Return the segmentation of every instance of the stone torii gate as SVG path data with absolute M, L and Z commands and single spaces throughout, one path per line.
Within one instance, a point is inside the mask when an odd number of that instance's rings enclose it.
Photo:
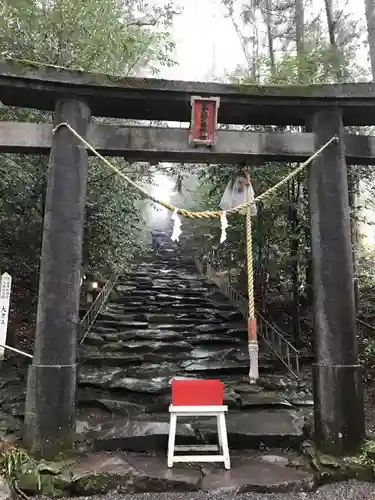
M 287 86 L 243 86 L 116 77 L 70 71 L 61 68 L 2 61 L 0 65 L 0 100 L 5 105 L 40 109 L 54 112 L 54 126 L 66 121 L 102 154 L 122 157 L 131 160 L 225 163 L 258 163 L 264 161 L 303 161 L 336 134 L 341 140 L 330 145 L 313 163 L 309 170 L 309 199 L 311 219 L 314 303 L 314 325 L 317 349 L 314 371 L 315 430 L 316 443 L 321 449 L 333 453 L 354 452 L 365 436 L 361 370 L 358 360 L 346 164 L 375 164 L 375 137 L 345 135 L 343 125 L 375 125 L 375 85 L 371 83 L 335 85 Z M 25 421 L 25 443 L 32 452 L 47 458 L 73 446 L 75 425 L 76 363 L 76 335 L 88 158 L 88 152 L 65 126 L 52 135 L 53 124 L 17 123 L 0 122 L 0 152 L 31 154 L 50 154 L 41 262 L 34 357 L 28 375 Z M 90 124 L 91 116 L 145 120 L 190 121 L 190 96 L 220 97 L 219 122 L 224 124 L 285 125 L 305 126 L 309 133 L 263 133 L 218 131 L 217 145 L 210 149 L 189 147 L 188 130 L 168 128 L 137 127 Z

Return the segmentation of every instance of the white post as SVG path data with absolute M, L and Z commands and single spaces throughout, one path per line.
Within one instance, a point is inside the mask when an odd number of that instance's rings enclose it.
M 11 288 L 12 278 L 8 273 L 1 274 L 0 285 L 0 345 L 6 345 L 7 330 L 9 313 Z M 0 347 L 0 360 L 4 360 L 4 347 Z

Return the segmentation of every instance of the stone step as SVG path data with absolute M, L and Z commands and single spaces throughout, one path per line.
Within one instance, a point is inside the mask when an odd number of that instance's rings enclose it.
M 214 334 L 209 333 L 207 334 L 197 334 L 193 336 L 189 337 L 189 342 L 194 345 L 198 345 L 202 347 L 211 346 L 211 347 L 216 346 L 218 349 L 224 346 L 229 347 L 235 345 L 241 345 L 241 339 L 237 338 L 226 335 Z M 247 344 L 246 349 L 247 351 Z
M 204 498 L 207 494 L 217 499 L 220 492 L 225 491 L 234 498 L 239 491 L 254 492 L 264 491 L 268 493 L 308 491 L 315 485 L 314 474 L 307 468 L 298 470 L 297 465 L 303 466 L 302 457 L 291 453 L 284 453 L 279 450 L 272 455 L 259 452 L 231 454 L 231 471 L 225 474 L 218 464 L 196 464 L 192 467 L 185 464 L 177 464 L 171 469 L 167 468 L 165 453 L 152 454 L 128 453 L 121 451 L 108 451 L 94 452 L 86 448 L 62 464 L 57 462 L 38 470 L 38 481 L 34 480 L 34 476 L 27 470 L 18 472 L 17 486 L 28 494 L 48 498 L 52 496 L 51 492 L 65 498 L 74 497 L 115 498 L 120 494 L 123 499 L 137 494 L 133 498 L 166 498 L 170 499 L 185 498 Z M 80 448 L 86 440 L 82 432 L 77 443 Z M 78 428 L 86 424 L 77 420 Z
M 168 362 L 163 362 L 158 370 L 157 364 L 143 363 L 142 367 L 135 365 L 126 368 L 119 366 L 108 366 L 102 367 L 87 365 L 80 366 L 78 377 L 78 381 L 82 385 L 94 386 L 101 389 L 122 389 L 132 391 L 134 386 L 136 392 L 143 393 L 151 393 L 160 394 L 168 390 L 171 378 L 179 375 L 181 370 L 177 364 L 173 364 Z M 148 381 L 147 377 L 150 373 L 160 375 Z
M 98 320 L 94 332 L 100 327 L 112 331 L 118 331 L 116 332 L 131 330 L 136 328 L 145 329 L 151 325 L 156 325 L 160 328 L 168 329 L 176 331 L 180 330 L 181 331 L 185 330 L 185 328 L 190 329 L 197 326 L 207 324 L 208 317 L 200 318 L 195 318 L 188 317 L 184 318 L 180 318 L 170 322 L 166 319 L 167 323 L 161 322 L 150 323 L 148 322 L 105 320 Z M 213 318 L 209 321 L 213 324 L 221 324 L 223 321 L 219 319 Z M 192 325 L 192 321 L 194 321 L 195 325 Z
M 91 331 L 96 334 L 102 335 L 115 334 L 124 334 L 128 333 L 129 335 L 133 332 L 148 330 L 153 331 L 157 330 L 160 331 L 165 331 L 167 334 L 171 332 L 180 332 L 183 334 L 191 334 L 196 331 L 197 326 L 194 323 L 186 324 L 168 324 L 158 325 L 157 329 L 153 328 L 148 328 L 149 326 L 147 322 L 146 326 L 142 327 L 138 330 L 136 326 L 132 328 L 127 328 L 123 329 L 100 325 L 94 325 Z M 204 325 L 197 325 L 202 326 Z
M 168 354 L 173 357 L 180 352 L 189 352 L 193 350 L 193 345 L 183 340 L 175 342 L 155 341 L 151 342 L 147 340 L 131 341 L 124 339 L 119 341 L 104 344 L 100 347 L 92 348 L 93 347 L 83 345 L 79 352 L 82 356 L 93 354 L 94 356 L 98 356 L 106 354 L 119 355 L 129 355 L 159 354 Z
M 151 308 L 149 307 L 170 308 L 172 311 L 181 309 L 194 310 L 198 307 L 210 311 L 216 311 L 218 309 L 208 302 L 203 302 L 197 305 L 194 301 L 190 301 L 186 302 L 182 300 L 175 300 L 171 298 L 143 297 L 132 297 L 130 296 L 116 301 L 108 303 L 107 307 L 117 309 L 115 310 L 120 310 L 124 307 L 128 308 L 131 307 L 137 311 L 140 308 Z
M 138 323 L 159 324 L 172 323 L 176 322 L 181 323 L 191 323 L 192 321 L 203 320 L 207 321 L 213 319 L 218 321 L 221 317 L 214 312 L 198 308 L 194 311 L 187 313 L 175 312 L 174 314 L 170 313 L 124 313 L 112 313 L 107 310 L 103 313 L 98 315 L 97 320 L 96 320 L 99 325 L 107 322 L 114 322 L 121 324 L 124 322 L 128 324 L 134 322 Z
M 198 274 L 192 273 L 171 271 L 165 270 L 164 271 L 157 269 L 153 270 L 155 271 L 150 270 L 146 271 L 134 271 L 129 273 L 128 278 L 134 281 L 155 279 L 165 277 L 165 278 L 172 279 L 185 282 L 193 282 L 200 283 L 200 278 Z M 121 280 L 119 283 L 126 283 Z
M 166 356 L 162 358 L 154 356 L 155 362 L 139 361 L 138 359 L 132 360 L 123 356 L 122 360 L 126 363 L 126 367 L 122 367 L 119 362 L 112 365 L 84 364 L 80 367 L 78 379 L 81 385 L 90 385 L 105 389 L 116 389 L 133 390 L 131 388 L 136 382 L 137 391 L 149 393 L 150 382 L 153 392 L 161 393 L 168 390 L 170 381 L 173 377 L 204 378 L 221 378 L 225 375 L 236 376 L 245 376 L 249 370 L 249 364 L 247 360 L 240 360 L 226 359 L 222 360 L 204 359 L 198 359 L 172 360 Z M 263 371 L 274 370 L 274 361 L 265 359 L 260 362 L 260 367 Z
M 198 344 L 195 348 L 190 344 L 181 342 L 177 344 L 153 343 L 146 342 L 133 344 L 124 342 L 105 344 L 100 347 L 83 346 L 79 350 L 79 355 L 81 362 L 87 365 L 103 366 L 127 366 L 129 370 L 135 365 L 168 362 L 177 363 L 179 367 L 188 374 L 192 372 L 196 373 L 201 372 L 209 373 L 227 372 L 235 373 L 238 368 L 242 374 L 242 366 L 248 367 L 248 357 L 247 350 L 242 350 L 231 347 L 218 350 L 205 348 Z M 274 360 L 264 357 L 260 357 L 259 362 L 260 367 L 265 368 L 274 366 Z M 143 366 L 137 369 L 141 373 Z
M 123 321 L 105 320 L 97 321 L 95 327 L 96 332 L 99 328 L 104 329 L 102 328 L 115 331 L 120 330 L 126 331 L 125 330 L 138 328 L 143 329 L 148 327 L 148 322 L 144 321 Z
M 170 396 L 170 388 L 166 389 L 164 384 L 159 392 L 155 389 L 155 384 L 150 385 L 143 379 L 129 379 L 125 388 L 121 389 L 104 387 L 95 385 L 79 385 L 78 396 L 77 400 L 80 407 L 91 407 L 94 414 L 103 407 L 115 416 L 125 414 L 134 413 L 138 418 L 140 414 L 149 413 L 167 413 L 171 401 Z M 312 395 L 307 391 L 266 391 L 259 386 L 249 385 L 247 380 L 247 385 L 254 392 L 241 392 L 235 387 L 241 383 L 241 377 L 231 375 L 225 384 L 224 403 L 232 410 L 253 411 L 263 409 L 303 409 L 307 416 L 312 410 L 313 406 Z M 135 407 L 137 411 L 133 411 Z
M 199 334 L 192 332 L 187 332 L 184 336 L 184 341 L 186 341 L 193 346 L 199 346 L 202 348 L 207 348 L 207 347 L 219 349 L 229 348 L 242 345 L 244 350 L 247 352 L 247 342 L 246 344 L 238 338 L 223 335 L 203 334 Z M 107 333 L 101 333 L 100 336 L 103 340 L 105 344 L 113 343 L 117 345 L 120 342 L 136 342 L 141 339 L 138 332 L 120 331 Z M 94 344 L 98 345 L 98 338 L 94 336 L 95 340 Z M 166 336 L 164 339 L 161 335 L 161 340 L 166 340 Z M 85 342 L 89 341 L 90 337 L 89 336 Z M 171 331 L 174 332 L 173 327 L 171 327 Z M 151 341 L 154 340 L 151 335 Z M 165 330 L 167 334 L 169 330 Z M 144 336 L 142 340 L 145 340 Z
M 216 311 L 216 308 L 212 307 L 210 304 L 202 302 L 196 303 L 194 301 L 186 302 L 182 300 L 176 300 L 172 298 L 165 298 L 161 299 L 154 297 L 122 297 L 112 304 L 118 307 L 124 306 L 127 307 L 132 307 L 136 311 L 141 307 L 145 308 L 152 307 L 156 306 L 160 308 L 169 308 L 173 307 L 177 308 L 186 308 L 193 309 L 199 307 L 203 307 L 208 310 Z
M 229 334 L 224 330 L 218 330 L 218 334 L 214 331 L 207 333 L 201 333 L 195 325 L 158 325 L 158 327 L 138 330 L 118 330 L 105 328 L 95 327 L 85 339 L 85 344 L 102 345 L 111 342 L 117 343 L 118 341 L 125 342 L 146 340 L 155 341 L 162 341 L 171 343 L 182 340 L 194 345 L 201 345 L 202 347 L 213 346 L 220 348 L 220 346 L 232 347 L 235 345 L 243 345 L 247 352 L 247 335 L 245 331 L 240 335 Z
M 139 314 L 158 313 L 173 314 L 177 313 L 186 314 L 193 313 L 199 309 L 201 312 L 205 311 L 209 313 L 216 312 L 216 309 L 207 305 L 203 308 L 197 308 L 195 304 L 174 303 L 170 303 L 166 305 L 155 303 L 147 305 L 143 304 L 135 306 L 109 303 L 103 311 L 104 314 L 110 314 L 115 315 L 120 314 L 124 314 L 141 313 Z M 218 309 L 217 313 L 219 316 L 220 312 Z
M 130 305 L 130 303 L 139 304 L 143 304 L 156 303 L 165 304 L 179 302 L 177 303 L 193 304 L 199 307 L 207 307 L 215 310 L 215 307 L 202 297 L 192 296 L 185 296 L 176 294 L 159 293 L 152 294 L 147 291 L 144 292 L 140 291 L 138 293 L 132 294 L 123 294 L 118 298 L 116 299 L 115 304 L 121 304 Z
M 162 329 L 156 329 L 148 328 L 150 329 L 134 330 L 130 330 L 126 332 L 126 340 L 129 341 L 133 340 L 138 341 L 142 340 L 155 341 L 183 341 L 186 337 L 183 333 Z M 85 344 L 98 345 L 102 345 L 108 342 L 108 335 L 102 332 L 96 333 L 92 331 L 85 339 Z M 112 333 L 112 338 L 115 342 L 121 339 L 123 336 L 116 333 Z
M 115 287 L 119 293 L 123 293 L 126 295 L 154 295 L 165 294 L 176 295 L 176 291 L 180 296 L 187 297 L 200 297 L 206 301 L 207 290 L 202 287 L 191 288 L 181 284 L 177 284 L 174 282 L 168 282 L 156 284 L 157 280 L 156 279 L 151 282 L 145 283 L 136 283 L 132 284 L 128 283 L 125 285 Z
M 229 446 L 231 450 L 258 449 L 263 447 L 300 450 L 304 437 L 305 420 L 303 414 L 295 410 L 285 410 L 243 411 L 239 412 L 231 411 L 227 413 L 227 425 Z M 135 452 L 145 452 L 166 451 L 167 447 L 169 428 L 169 415 L 145 415 L 140 418 L 122 419 L 118 421 L 112 419 L 93 428 L 88 438 L 93 440 L 95 450 L 123 450 Z M 200 419 L 196 418 L 188 423 L 182 423 L 177 426 L 176 443 L 189 445 L 198 444 L 217 444 L 217 424 L 215 418 Z

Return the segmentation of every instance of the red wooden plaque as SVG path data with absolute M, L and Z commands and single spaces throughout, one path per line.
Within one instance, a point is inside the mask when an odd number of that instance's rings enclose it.
M 205 98 L 197 96 L 193 96 L 191 99 L 192 112 L 191 119 L 191 124 L 189 140 L 189 144 L 212 146 L 216 144 L 216 136 L 217 126 L 218 110 L 220 102 L 220 98 Z

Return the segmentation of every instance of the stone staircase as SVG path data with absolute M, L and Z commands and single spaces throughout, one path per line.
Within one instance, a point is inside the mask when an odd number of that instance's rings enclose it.
M 117 283 L 116 292 L 99 315 L 84 342 L 79 346 L 78 435 L 86 447 L 89 442 L 93 450 L 123 450 L 137 452 L 165 451 L 167 443 L 170 396 L 170 382 L 173 377 L 196 378 L 220 378 L 225 384 L 225 402 L 230 408 L 227 421 L 230 447 L 237 450 L 267 447 L 279 447 L 299 449 L 303 440 L 306 410 L 311 404 L 306 382 L 300 383 L 286 374 L 269 354 L 260 354 L 260 379 L 257 385 L 249 386 L 247 374 L 249 369 L 246 324 L 241 315 L 217 289 L 200 278 L 193 261 L 182 256 L 177 246 L 174 250 L 166 237 L 159 242 L 157 251 L 150 252 L 140 263 L 133 266 Z M 216 441 L 216 422 L 212 420 L 182 424 L 178 429 L 177 440 L 183 444 L 209 444 Z
M 215 287 L 200 277 L 192 260 L 186 258 L 166 237 L 158 242 L 158 250 L 149 252 L 140 263 L 132 266 L 118 282 L 108 301 L 78 347 L 79 367 L 76 434 L 78 453 L 74 453 L 67 472 L 65 462 L 47 469 L 45 480 L 50 484 L 52 476 L 65 496 L 100 494 L 115 490 L 121 493 L 188 491 L 202 490 L 217 493 L 267 492 L 308 490 L 316 485 L 316 477 L 306 458 L 306 418 L 310 418 L 311 408 L 310 383 L 307 379 L 300 383 L 269 355 L 261 353 L 259 383 L 250 387 L 248 380 L 247 335 L 246 324 L 241 315 Z M 225 386 L 225 402 L 229 407 L 227 425 L 232 467 L 231 471 L 223 471 L 221 464 L 178 464 L 171 470 L 166 468 L 166 453 L 169 427 L 170 379 L 177 377 L 221 378 Z M 27 357 L 18 368 L 11 361 L 2 367 L 2 383 L 0 387 L 0 438 L 17 442 L 22 438 Z M 177 427 L 176 444 L 217 444 L 216 419 L 182 420 Z M 33 489 L 27 476 L 25 482 L 20 481 L 19 487 L 31 495 L 41 493 L 37 486 Z M 51 491 L 42 489 L 51 498 Z

